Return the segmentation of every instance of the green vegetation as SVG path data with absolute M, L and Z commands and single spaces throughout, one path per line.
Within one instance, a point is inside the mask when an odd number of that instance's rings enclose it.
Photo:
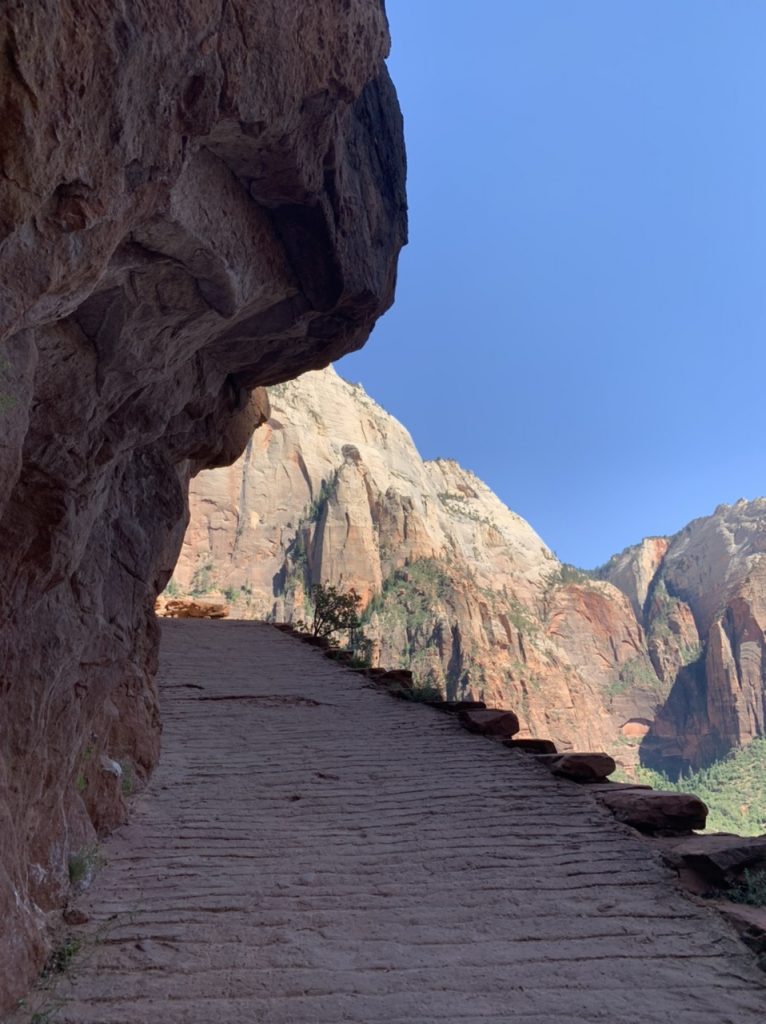
M 223 591 L 223 595 L 228 603 L 232 604 L 236 602 L 240 595 L 240 590 L 232 586 L 228 586 Z
M 490 526 L 496 526 L 495 522 L 489 517 L 478 513 L 475 508 L 471 507 L 465 494 L 453 492 L 438 492 L 438 498 L 447 511 L 454 515 L 479 523 Z
M 190 592 L 192 596 L 197 597 L 209 593 L 213 586 L 213 578 L 214 566 L 211 560 L 198 566 L 192 577 L 191 582 Z
M 543 680 L 539 675 L 530 670 L 528 665 L 524 662 L 518 659 L 511 659 L 509 666 L 509 681 L 512 682 L 516 681 L 521 684 L 523 693 L 527 694 L 527 690 L 535 692 L 540 692 L 543 688 Z
M 571 584 L 587 585 L 592 583 L 594 579 L 594 573 L 590 571 L 581 569 L 569 563 L 561 563 L 560 567 L 549 575 L 546 581 L 546 588 L 550 589 Z
M 445 563 L 433 558 L 422 558 L 393 570 L 383 582 L 381 592 L 374 596 L 362 614 L 362 622 L 367 623 L 375 618 L 379 633 L 385 637 L 389 648 L 394 647 L 398 655 L 398 668 L 410 669 L 420 677 L 419 682 L 429 682 L 442 687 L 444 682 L 440 668 L 437 674 L 427 650 L 437 643 L 440 630 L 446 628 L 444 621 L 443 603 L 452 592 L 452 585 Z
M 338 470 L 335 470 L 328 480 L 322 480 L 317 494 L 307 507 L 302 518 L 310 522 L 318 522 L 320 519 L 328 502 L 335 494 L 337 487 Z
M 661 682 L 647 659 L 640 655 L 622 664 L 619 674 L 608 687 L 607 692 L 608 696 L 612 697 L 635 690 L 645 689 L 653 693 L 659 700 L 663 700 L 666 695 L 666 689 Z
M 745 835 L 759 835 L 766 832 L 766 738 L 754 739 L 744 748 L 733 752 L 726 758 L 673 781 L 662 773 L 645 768 L 637 769 L 637 781 L 648 783 L 657 789 L 695 793 L 706 803 L 710 811 L 707 824 L 708 830 L 730 832 Z
M 362 620 L 367 622 L 373 614 L 378 614 L 384 624 L 398 622 L 410 631 L 416 630 L 432 617 L 434 602 L 444 597 L 449 590 L 450 580 L 439 561 L 424 557 L 395 570 L 384 580 L 381 592 L 375 595 L 363 613 Z
M 598 589 L 595 585 L 596 577 L 594 572 L 580 569 L 568 563 L 561 563 L 557 568 L 553 570 L 545 577 L 543 595 L 543 615 L 546 620 L 550 617 L 553 597 L 555 591 L 568 585 L 576 585 L 596 590 Z
M 180 591 L 178 586 L 174 579 L 171 578 L 166 587 L 163 593 L 163 595 L 170 598 L 174 598 L 179 596 Z
M 335 585 L 318 583 L 311 588 L 311 598 L 314 609 L 312 620 L 308 627 L 313 636 L 327 639 L 337 632 L 349 630 L 358 630 L 361 625 L 358 612 L 362 600 L 353 588 L 344 594 Z M 306 628 L 305 622 L 297 622 L 298 628 Z
M 762 870 L 750 871 L 746 869 L 741 880 L 724 891 L 724 895 L 732 901 L 758 907 L 766 907 L 766 871 Z
M 699 659 L 701 652 L 701 646 L 697 643 L 689 645 L 680 643 L 670 626 L 671 619 L 675 611 L 681 604 L 680 600 L 669 593 L 665 580 L 661 575 L 653 586 L 648 603 L 650 621 L 647 636 L 648 643 L 669 643 L 677 645 L 680 660 L 683 665 L 688 665 Z
M 539 632 L 539 626 L 526 607 L 516 598 L 513 597 L 509 600 L 508 609 L 508 617 L 510 621 L 521 634 L 532 635 Z
M 134 787 L 134 776 L 132 768 L 129 764 L 120 763 L 120 766 L 122 770 L 121 783 L 121 792 L 126 798 L 132 794 Z
M 49 1024 L 53 1020 L 53 1016 L 59 1009 L 58 1005 L 53 1007 L 47 1007 L 42 1010 L 34 1012 L 30 1020 L 30 1024 Z
M 0 414 L 7 412 L 15 406 L 17 400 L 14 396 L 10 395 L 4 390 L 0 389 Z M 8 361 L 5 357 L 0 355 L 0 375 L 6 375 L 10 370 L 10 365 Z
M 56 975 L 68 973 L 74 958 L 80 950 L 82 945 L 81 940 L 73 936 L 66 936 L 59 946 L 52 951 L 43 969 L 42 975 L 44 979 Z
M 402 689 L 398 695 L 404 699 L 416 702 L 427 702 L 443 700 L 444 696 L 443 692 L 439 685 L 431 680 L 426 680 L 421 682 L 416 682 L 411 690 Z
M 349 637 L 348 648 L 354 655 L 353 659 L 349 663 L 350 667 L 359 668 L 368 668 L 372 666 L 373 645 L 373 641 L 365 635 L 363 631 L 359 626 L 349 631 Z
M 103 852 L 97 843 L 69 856 L 68 867 L 69 878 L 72 885 L 76 885 L 89 882 L 93 876 L 105 863 Z
M 87 781 L 83 767 L 76 777 L 75 784 L 76 791 L 81 794 L 84 793 L 87 787 Z M 92 745 L 88 744 L 85 748 L 82 755 L 82 765 L 85 766 L 92 760 L 94 753 L 94 749 Z
M 306 543 L 306 535 L 303 529 L 299 529 L 288 552 L 292 564 L 296 569 L 300 569 L 302 574 L 308 568 L 308 555 Z

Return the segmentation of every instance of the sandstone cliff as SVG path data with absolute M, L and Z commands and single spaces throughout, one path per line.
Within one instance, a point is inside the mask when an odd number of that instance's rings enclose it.
M 765 734 L 766 664 L 764 657 L 764 630 L 766 626 L 766 498 L 719 506 L 712 515 L 694 521 L 668 541 L 647 588 L 644 609 L 650 654 L 658 673 L 672 688 L 643 746 L 643 758 L 648 765 L 672 772 L 689 766 L 698 767 Z M 626 566 L 643 560 L 638 548 L 623 553 L 605 567 L 604 576 L 629 590 L 631 572 Z
M 171 588 L 182 593 L 223 593 L 237 615 L 281 620 L 304 616 L 307 588 L 315 581 L 354 586 L 365 600 L 365 632 L 375 640 L 377 658 L 388 667 L 412 667 L 420 680 L 435 682 L 452 697 L 479 698 L 518 709 L 528 732 L 552 737 L 562 748 L 613 749 L 627 766 L 635 761 L 637 745 L 668 688 L 653 670 L 642 629 L 627 598 L 617 587 L 561 564 L 528 523 L 508 509 L 479 479 L 450 460 L 422 461 L 407 431 L 364 393 L 328 369 L 270 389 L 271 418 L 254 436 L 240 462 L 199 476 L 192 484 L 190 523 Z
M 150 772 L 159 752 L 160 723 L 153 679 L 157 642 L 152 603 L 171 573 L 185 526 L 187 480 L 201 468 L 237 458 L 268 406 L 257 385 L 273 384 L 361 345 L 393 294 L 397 251 L 405 239 L 404 162 L 399 111 L 383 62 L 389 46 L 386 20 L 380 0 L 284 0 L 123 4 L 10 1 L 2 6 L 0 201 L 0 585 L 2 592 L 0 631 L 0 1009 L 13 998 L 45 955 L 44 916 L 67 897 L 70 864 L 86 862 L 97 835 L 124 817 L 123 792 Z
M 607 749 L 628 770 L 638 761 L 671 773 L 702 765 L 764 733 L 763 603 L 766 542 L 766 499 L 723 506 L 670 538 L 648 538 L 590 574 L 561 564 L 527 523 L 504 506 L 481 481 L 452 461 L 423 462 L 406 430 L 363 392 L 329 369 L 271 389 L 271 418 L 255 435 L 239 463 L 198 476 L 191 487 L 192 518 L 172 584 L 179 592 L 224 594 L 235 615 L 289 620 L 304 616 L 307 588 L 316 581 L 354 586 L 365 600 L 365 632 L 375 640 L 376 658 L 387 667 L 411 667 L 420 680 L 435 682 L 451 697 L 479 698 L 518 709 L 528 732 L 553 738 L 561 748 Z

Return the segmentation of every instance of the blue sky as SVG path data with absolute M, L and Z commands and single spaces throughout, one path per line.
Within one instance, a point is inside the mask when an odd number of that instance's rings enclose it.
M 393 43 L 390 65 L 403 108 L 409 160 L 410 244 L 402 255 L 396 305 L 379 323 L 365 349 L 338 364 L 340 374 L 357 382 L 409 428 L 423 457 L 451 456 L 481 476 L 511 508 L 526 517 L 563 560 L 590 567 L 645 535 L 672 532 L 723 502 L 766 494 L 766 453 L 763 425 L 766 317 L 766 1 L 749 0 L 473 0 L 387 0 Z

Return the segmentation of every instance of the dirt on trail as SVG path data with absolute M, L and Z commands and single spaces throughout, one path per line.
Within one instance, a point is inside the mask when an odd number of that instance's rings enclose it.
M 70 930 L 70 946 L 81 946 L 63 972 L 14 1019 L 86 1024 L 474 1024 L 482 1022 L 654 1024 L 764 1024 L 766 988 L 752 956 L 716 914 L 681 894 L 653 852 L 599 808 L 583 787 L 556 780 L 530 758 L 463 732 L 451 718 L 422 705 L 396 701 L 306 646 L 266 625 L 225 621 L 165 621 L 161 680 L 165 727 L 162 762 L 149 788 L 136 800 L 130 823 L 105 843 L 106 864 L 80 905 L 88 910 L 90 922 Z

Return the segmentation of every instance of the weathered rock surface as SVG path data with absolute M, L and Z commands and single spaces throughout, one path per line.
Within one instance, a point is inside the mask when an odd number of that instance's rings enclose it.
M 730 884 L 738 879 L 746 869 L 762 870 L 766 868 L 766 836 L 745 838 L 740 836 L 715 834 L 688 838 L 673 845 L 671 849 L 664 852 L 665 858 L 676 866 L 687 865 L 716 885 Z
M 713 515 L 695 520 L 672 538 L 651 585 L 645 622 L 649 652 L 657 672 L 670 692 L 643 743 L 643 758 L 649 765 L 672 771 L 699 767 L 766 733 L 766 656 L 764 646 L 766 623 L 766 498 L 719 506 Z M 622 587 L 621 563 L 631 560 L 627 552 L 607 566 L 606 577 Z
M 606 780 L 616 769 L 616 763 L 610 755 L 602 752 L 569 752 L 564 754 L 552 753 L 542 753 L 538 755 L 538 761 L 546 765 L 553 774 L 579 782 L 596 782 Z
M 517 710 L 526 736 L 549 735 L 560 749 L 605 749 L 626 769 L 641 759 L 670 773 L 698 766 L 763 733 L 764 699 L 762 641 L 766 610 L 766 499 L 725 506 L 670 538 L 648 538 L 591 575 L 561 564 L 529 525 L 503 505 L 478 478 L 447 459 L 423 463 L 406 430 L 363 392 L 328 370 L 270 390 L 272 415 L 236 465 L 197 476 L 192 489 L 192 518 L 174 580 L 184 593 L 226 592 L 236 615 L 286 619 L 303 617 L 307 588 L 318 581 L 354 586 L 366 601 L 365 628 L 380 664 L 412 666 L 417 680 L 437 683 L 449 699 L 478 699 Z
M 609 579 L 628 596 L 637 618 L 640 622 L 644 615 L 650 589 L 669 547 L 670 540 L 665 537 L 650 537 L 643 540 L 638 544 L 627 549 L 612 559 L 609 564 Z
M 226 622 L 163 622 L 162 682 L 167 731 L 162 761 L 128 828 L 107 840 L 107 865 L 81 904 L 91 922 L 74 933 L 85 948 L 57 989 L 36 993 L 19 1024 L 55 1002 L 59 1024 L 458 1024 L 763 1024 L 764 980 L 752 957 L 715 913 L 686 899 L 652 850 L 598 809 L 585 787 L 559 784 L 526 758 L 457 730 L 445 715 L 387 699 L 303 645 L 260 623 Z
M 704 829 L 707 816 L 707 808 L 703 801 L 691 794 L 627 788 L 621 788 L 617 790 L 605 789 L 597 793 L 597 797 L 615 816 L 618 820 L 641 831 L 664 834 L 685 834 L 697 829 Z
M 328 370 L 270 389 L 271 416 L 237 464 L 197 476 L 191 487 L 191 520 L 173 582 L 182 593 L 225 594 L 235 616 L 281 619 L 303 618 L 307 588 L 318 581 L 355 587 L 366 601 L 364 630 L 374 640 L 376 659 L 386 667 L 411 666 L 418 681 L 436 683 L 448 699 L 477 699 L 517 711 L 526 736 L 550 736 L 560 749 L 608 749 L 628 765 L 636 759 L 636 744 L 618 743 L 621 727 L 631 719 L 651 723 L 662 684 L 652 668 L 641 629 L 627 597 L 614 586 L 562 565 L 527 523 L 507 508 L 479 479 L 450 460 L 422 461 L 407 431 L 363 391 Z
M 236 459 L 268 409 L 263 393 L 251 389 L 318 367 L 363 343 L 376 317 L 392 299 L 397 254 L 405 233 L 401 124 L 395 95 L 382 62 L 388 50 L 387 24 L 380 0 L 281 0 L 118 5 L 99 0 L 86 4 L 6 2 L 1 13 L 0 116 L 4 130 L 0 161 L 0 665 L 0 1006 L 17 994 L 44 954 L 44 915 L 62 902 L 68 887 L 68 859 L 125 814 L 119 776 L 106 787 L 100 767 L 104 756 L 143 780 L 157 760 L 160 730 L 154 676 L 157 644 L 153 602 L 170 575 L 185 527 L 189 475 Z
M 208 618 L 213 619 L 224 618 L 229 615 L 228 606 L 220 602 L 202 601 L 185 598 L 177 599 L 159 600 L 155 603 L 155 610 L 160 617 L 175 618 Z
M 466 710 L 459 712 L 458 719 L 461 725 L 469 731 L 493 738 L 508 740 L 517 734 L 520 728 L 518 717 L 512 711 L 497 709 L 478 709 L 476 710 Z

